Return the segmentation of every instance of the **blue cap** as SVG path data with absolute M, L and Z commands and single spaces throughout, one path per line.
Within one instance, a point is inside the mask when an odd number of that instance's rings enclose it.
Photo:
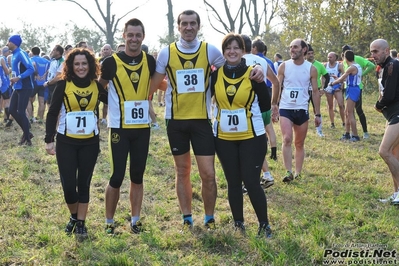
M 17 46 L 19 47 L 21 45 L 22 41 L 21 36 L 19 35 L 13 35 L 9 38 L 9 42 L 11 42 Z

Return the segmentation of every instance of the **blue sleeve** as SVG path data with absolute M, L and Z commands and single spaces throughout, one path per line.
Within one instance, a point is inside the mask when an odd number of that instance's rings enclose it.
M 33 75 L 34 71 L 34 68 L 30 58 L 29 57 L 26 53 L 21 52 L 19 55 L 20 55 L 21 63 L 25 66 L 26 70 L 22 73 L 20 73 L 22 79 L 27 77 Z

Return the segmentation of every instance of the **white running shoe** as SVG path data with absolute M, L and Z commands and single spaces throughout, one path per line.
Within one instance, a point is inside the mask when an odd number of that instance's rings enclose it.
M 274 180 L 271 174 L 269 173 L 271 172 L 265 172 L 262 178 L 261 179 L 260 183 L 262 187 L 267 188 L 273 185 L 274 184 Z
M 395 199 L 397 192 L 394 193 L 390 196 L 389 197 L 384 199 L 382 198 L 381 198 L 378 200 L 382 203 L 390 203 Z
M 324 137 L 325 135 L 321 132 L 323 131 L 316 131 L 317 135 L 320 137 Z
M 399 192 L 395 192 L 397 193 L 394 193 L 394 198 L 391 202 L 391 204 L 395 205 L 399 205 Z

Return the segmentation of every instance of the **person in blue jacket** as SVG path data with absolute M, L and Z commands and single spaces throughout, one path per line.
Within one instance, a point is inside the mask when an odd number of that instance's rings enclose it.
M 10 81 L 14 90 L 11 97 L 9 109 L 10 113 L 24 132 L 18 145 L 25 145 L 32 146 L 31 138 L 34 136 L 29 131 L 29 121 L 25 113 L 33 88 L 32 74 L 34 73 L 34 68 L 28 54 L 23 50 L 19 48 L 23 40 L 20 35 L 13 35 L 8 39 L 7 46 L 13 53 L 11 62 L 12 72 L 12 77 Z

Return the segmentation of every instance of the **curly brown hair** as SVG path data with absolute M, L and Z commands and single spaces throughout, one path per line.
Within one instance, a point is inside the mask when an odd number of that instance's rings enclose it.
M 90 50 L 82 48 L 74 48 L 68 55 L 66 59 L 65 60 L 61 78 L 65 80 L 70 81 L 74 78 L 76 78 L 76 76 L 73 70 L 73 65 L 75 57 L 75 56 L 80 55 L 85 55 L 86 58 L 88 62 L 89 67 L 89 71 L 87 77 L 87 78 L 91 80 L 95 80 L 99 77 L 100 73 L 100 67 L 99 63 L 92 52 Z

